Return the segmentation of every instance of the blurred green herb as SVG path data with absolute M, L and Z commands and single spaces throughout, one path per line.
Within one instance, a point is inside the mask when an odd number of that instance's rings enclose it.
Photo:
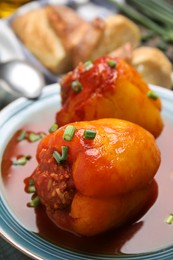
M 58 124 L 55 123 L 53 124 L 52 125 L 49 129 L 49 133 L 51 133 L 55 132 L 58 128 Z
M 168 47 L 168 45 L 165 41 L 161 41 L 157 43 L 156 47 L 160 49 L 160 50 L 164 52 L 167 51 Z
M 129 3 L 126 3 L 122 4 L 115 0 L 110 0 L 108 1 L 115 5 L 118 10 L 119 8 L 119 10 L 130 18 L 144 26 L 160 36 L 163 40 L 169 42 L 173 42 L 173 9 L 171 4 L 163 0 L 148 0 L 146 5 L 146 1 L 131 0 L 127 1 Z
M 27 162 L 28 161 L 32 158 L 31 157 L 30 155 L 25 155 L 27 156 L 23 156 L 13 161 L 12 160 L 12 164 L 17 166 L 20 165 L 25 165 Z
M 39 134 L 35 133 L 29 132 L 22 130 L 17 138 L 18 143 L 19 142 L 24 140 L 25 139 L 30 141 L 31 142 L 35 142 L 40 140 L 46 136 L 46 134 L 42 133 L 37 133 Z
M 142 35 L 142 39 L 141 37 L 142 42 L 146 42 L 152 38 L 156 35 L 155 32 L 151 31 L 149 31 Z
M 173 214 L 170 214 L 166 217 L 165 222 L 165 223 L 169 224 L 173 224 Z
M 40 198 L 38 196 L 34 196 L 36 197 L 32 198 L 31 202 L 29 203 L 28 204 L 29 207 L 31 207 L 35 208 L 39 206 L 40 202 Z
M 32 142 L 36 142 L 40 140 L 45 137 L 45 134 L 43 133 L 36 134 L 34 133 L 30 133 L 28 137 L 29 141 Z
M 22 130 L 20 133 L 20 134 L 17 139 L 18 141 L 19 142 L 25 139 L 26 135 L 26 131 Z

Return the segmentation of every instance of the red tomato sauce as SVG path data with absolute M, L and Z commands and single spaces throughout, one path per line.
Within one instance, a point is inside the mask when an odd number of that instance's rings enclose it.
M 60 229 L 53 224 L 49 219 L 46 214 L 44 207 L 40 206 L 35 209 L 28 207 L 27 205 L 31 200 L 31 194 L 25 193 L 25 184 L 28 177 L 29 179 L 37 164 L 35 157 L 38 142 L 31 143 L 27 140 L 17 141 L 21 129 L 15 134 L 8 144 L 4 153 L 2 164 L 2 174 L 5 190 L 5 198 L 8 204 L 19 221 L 29 230 L 48 240 L 57 245 L 73 250 L 87 253 L 110 254 L 117 254 L 121 253 L 130 254 L 150 252 L 158 250 L 166 247 L 172 245 L 173 237 L 173 225 L 166 224 L 164 220 L 167 216 L 173 212 L 173 206 L 172 202 L 173 194 L 173 161 L 171 157 L 173 144 L 173 140 L 172 136 L 173 132 L 173 124 L 168 120 L 167 120 L 163 131 L 157 142 L 161 152 L 161 156 L 162 160 L 161 165 L 155 178 L 158 186 L 158 194 L 156 193 L 151 204 L 153 204 L 146 214 L 134 223 L 119 230 L 115 230 L 93 237 L 87 238 L 74 235 Z M 50 125 L 46 124 L 42 125 L 26 125 L 22 130 L 31 131 L 36 133 L 41 132 L 48 132 Z M 31 159 L 27 161 L 26 165 L 22 166 L 11 165 L 13 160 L 22 155 L 31 155 Z

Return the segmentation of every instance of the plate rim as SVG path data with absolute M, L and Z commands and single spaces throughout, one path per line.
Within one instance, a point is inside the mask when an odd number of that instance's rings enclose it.
M 138 254 L 118 255 L 105 255 L 107 256 L 101 255 L 102 256 L 92 254 L 82 253 L 62 248 L 53 244 L 53 248 L 55 248 L 61 252 L 61 255 L 56 255 L 56 259 L 66 259 L 66 253 L 70 258 L 67 259 L 104 259 L 130 259 L 128 260 L 139 259 L 140 256 L 142 260 L 143 259 L 148 259 L 149 256 L 151 260 L 152 259 L 163 259 L 162 257 L 164 256 L 164 259 L 171 260 L 172 260 L 173 250 L 173 245 L 160 249 L 157 251 Z M 19 98 L 10 104 L 1 111 L 0 116 L 0 130 L 3 125 L 20 110 L 32 105 L 35 101 L 28 100 L 24 98 Z M 9 232 L 6 231 L 5 228 L 1 227 L 0 230 L 3 238 L 13 246 L 23 253 L 32 258 L 40 260 L 40 259 L 44 259 L 44 255 L 39 255 L 33 252 L 20 243 L 20 241 L 15 241 L 14 237 L 10 237 Z M 42 94 L 38 100 L 39 102 L 43 100 L 51 98 L 51 96 L 56 94 L 59 95 L 60 93 L 60 84 L 56 83 L 45 87 Z M 150 85 L 151 89 L 155 91 L 162 99 L 166 99 L 171 103 L 173 103 L 173 91 L 157 86 Z M 3 202 L 2 194 L 1 193 L 0 204 L 0 211 L 4 211 L 2 207 L 5 207 L 6 211 L 5 213 L 8 212 L 9 217 L 13 218 L 13 220 L 17 222 L 13 215 L 6 206 Z M 52 244 L 45 239 L 41 238 L 37 235 L 36 236 L 37 238 L 48 245 L 50 244 L 52 247 Z M 173 113 L 173 106 L 168 109 Z M 24 228 L 18 221 L 18 225 L 20 225 L 24 230 Z M 26 232 L 33 233 L 26 229 Z M 65 254 L 65 258 L 64 258 L 63 254 Z M 1 213 L 2 218 L 2 212 Z M 55 258 L 50 258 L 53 259 Z

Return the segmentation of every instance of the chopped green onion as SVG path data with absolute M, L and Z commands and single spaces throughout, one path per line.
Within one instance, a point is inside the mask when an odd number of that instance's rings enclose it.
M 63 136 L 63 139 L 67 141 L 71 141 L 74 135 L 76 128 L 74 126 L 70 125 L 68 125 L 65 129 Z
M 30 160 L 32 158 L 31 155 L 27 155 L 25 156 L 26 160 Z
M 86 71 L 90 70 L 93 66 L 93 65 L 92 61 L 89 60 L 85 62 L 84 65 Z
M 86 129 L 84 132 L 84 138 L 89 139 L 94 139 L 96 135 L 96 131 L 94 130 L 90 130 Z
M 108 62 L 108 64 L 111 68 L 115 68 L 116 66 L 116 62 L 113 60 L 108 60 L 107 64 Z
M 22 139 L 27 139 L 31 142 L 35 142 L 45 137 L 46 135 L 43 133 L 36 134 L 34 133 L 29 133 L 29 135 L 26 131 L 22 131 L 19 136 L 17 140 L 20 141 L 24 140 Z
M 30 138 L 28 139 L 32 142 L 35 142 L 39 140 L 40 140 L 40 134 L 38 134 L 30 133 L 28 138 Z
M 32 207 L 36 208 L 40 203 L 40 199 L 37 195 L 36 197 L 32 199 L 32 201 L 28 204 L 31 208 Z
M 25 165 L 27 162 L 27 160 L 25 156 L 23 157 L 22 157 L 14 161 L 13 160 L 13 165 Z
M 173 224 L 173 214 L 169 214 L 165 220 L 166 223 L 169 224 Z
M 147 1 L 147 5 L 146 6 L 145 1 L 132 1 L 136 4 L 143 4 L 143 5 L 139 11 L 137 9 L 133 8 L 131 4 L 132 0 L 130 2 L 130 4 L 122 3 L 117 2 L 119 1 L 113 0 L 108 0 L 113 4 L 121 11 L 129 17 L 134 20 L 151 30 L 158 34 L 163 38 L 161 39 L 168 41 L 173 42 L 173 33 L 172 26 L 173 21 L 172 16 L 173 12 L 168 12 L 172 10 L 171 9 L 168 5 L 172 6 L 166 1 L 162 1 L 163 3 L 162 2 L 161 4 L 161 0 L 153 0 Z M 160 26 L 159 23 L 155 22 L 153 18 L 154 14 L 155 13 L 150 13 L 151 19 L 144 14 L 144 10 L 145 8 L 145 13 L 149 14 L 149 11 L 153 10 L 158 17 L 159 14 L 160 18 L 156 20 L 159 22 L 164 23 L 165 26 Z M 165 11 L 166 13 L 168 15 L 165 15 Z M 169 26 L 171 28 L 168 28 L 168 24 Z M 162 19 L 161 16 L 161 12 L 162 14 Z M 165 19 L 166 16 L 167 22 Z M 165 9 L 164 7 L 166 7 L 166 11 Z M 163 20 L 164 17 L 164 22 Z
M 26 131 L 21 131 L 21 132 L 17 139 L 19 142 L 25 139 L 26 135 Z
M 15 160 L 11 163 L 14 165 L 24 165 L 28 162 L 27 161 L 31 159 L 31 156 L 29 155 L 25 155 L 27 156 L 23 156 L 18 159 Z
M 44 137 L 45 137 L 45 134 L 42 133 L 38 134 L 30 133 L 28 137 L 28 138 L 30 142 L 34 142 L 38 141 Z
M 34 184 L 34 179 L 30 178 L 29 181 L 29 186 L 33 186 Z
M 46 135 L 47 134 L 41 133 L 40 134 L 40 139 L 44 138 Z
M 36 191 L 35 187 L 36 186 L 32 185 L 28 187 L 28 193 L 35 193 Z
M 147 97 L 148 97 L 154 100 L 158 99 L 158 97 L 156 93 L 152 90 L 149 90 L 147 93 Z
M 76 80 L 74 81 L 73 81 L 71 85 L 73 90 L 75 90 L 73 91 L 77 93 L 81 92 L 82 88 L 82 84 L 77 80 Z
M 60 147 L 62 148 L 62 156 L 58 151 L 54 151 L 53 154 L 53 156 L 58 163 L 61 163 L 65 161 L 66 159 L 67 161 L 68 152 L 68 148 L 69 147 L 65 146 Z
M 49 129 L 49 133 L 53 133 L 54 132 L 58 129 L 58 126 L 55 122 Z

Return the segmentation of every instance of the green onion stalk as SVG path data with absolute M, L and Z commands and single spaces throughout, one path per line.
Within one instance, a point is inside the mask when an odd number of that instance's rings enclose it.
M 173 42 L 173 18 L 172 20 L 173 15 L 172 6 L 171 8 L 170 4 L 165 1 L 161 0 L 162 1 L 151 0 L 147 1 L 146 5 L 146 1 L 142 1 L 132 0 L 128 1 L 132 4 L 123 3 L 125 4 L 122 4 L 115 0 L 109 0 L 113 5 L 130 18 L 156 33 L 156 34 L 160 35 L 163 40 L 169 42 Z M 131 4 L 137 6 L 134 8 Z M 161 22 L 162 26 L 159 26 Z M 154 21 L 156 20 L 157 22 Z

